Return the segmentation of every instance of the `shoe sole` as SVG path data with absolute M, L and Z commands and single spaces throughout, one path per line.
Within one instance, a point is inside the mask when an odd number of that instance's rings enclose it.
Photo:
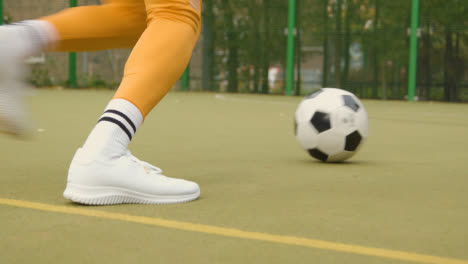
M 67 199 L 79 204 L 92 205 L 105 205 L 128 204 L 172 204 L 189 202 L 197 199 L 200 195 L 200 190 L 196 193 L 175 196 L 146 194 L 115 187 L 92 187 L 68 183 L 63 195 Z

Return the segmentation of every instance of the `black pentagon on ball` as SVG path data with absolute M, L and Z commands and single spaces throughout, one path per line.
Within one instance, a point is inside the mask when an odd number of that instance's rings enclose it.
M 311 99 L 316 97 L 324 91 L 321 89 L 318 90 L 306 96 L 305 99 Z
M 331 128 L 330 115 L 326 113 L 318 111 L 316 112 L 315 112 L 311 120 L 311 122 L 314 128 L 320 133 L 330 129 Z
M 345 149 L 347 151 L 355 151 L 361 142 L 362 138 L 362 137 L 358 131 L 355 131 L 350 134 L 346 136 Z
M 324 153 L 317 148 L 313 148 L 315 149 L 309 149 L 308 152 L 311 156 L 317 159 L 322 161 L 326 161 L 328 159 L 328 155 Z
M 358 111 L 360 107 L 359 105 L 353 97 L 349 95 L 342 95 L 342 96 L 344 100 L 344 105 L 348 107 L 354 111 L 355 112 L 357 112 Z

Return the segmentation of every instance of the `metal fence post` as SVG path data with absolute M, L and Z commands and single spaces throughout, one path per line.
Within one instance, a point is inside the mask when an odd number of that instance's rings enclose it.
M 69 75 L 68 80 L 70 87 L 75 88 L 77 87 L 77 65 L 76 67 L 77 61 L 76 54 L 75 52 L 71 52 L 70 54 L 69 52 Z M 69 2 L 69 6 L 72 7 L 76 7 L 77 5 L 77 0 L 70 0 Z
M 3 0 L 0 0 L 0 25 L 4 24 L 3 23 L 3 17 L 4 19 L 3 14 Z
M 181 83 L 181 90 L 186 91 L 188 90 L 189 84 L 189 65 L 188 65 L 184 72 L 182 76 Z
M 416 88 L 417 63 L 418 43 L 418 39 L 417 35 L 419 15 L 419 0 L 412 0 L 411 23 L 410 49 L 409 54 L 410 60 L 409 58 L 408 85 L 408 101 L 414 101 L 415 92 Z
M 289 9 L 288 18 L 288 27 L 287 48 L 287 52 L 286 87 L 286 95 L 292 95 L 292 93 L 294 82 L 294 58 L 295 36 L 295 31 L 296 9 L 296 0 L 289 0 L 289 4 L 288 11 Z

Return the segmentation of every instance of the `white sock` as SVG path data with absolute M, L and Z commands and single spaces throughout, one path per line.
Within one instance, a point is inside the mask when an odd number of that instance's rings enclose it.
M 28 20 L 17 23 L 3 26 L 0 27 L 0 35 L 2 39 L 2 46 L 8 48 L 9 54 L 16 57 L 26 58 L 50 49 L 55 45 L 59 38 L 55 28 L 50 22 L 39 20 Z
M 83 151 L 90 159 L 101 158 L 108 158 L 110 159 L 118 157 L 125 153 L 130 142 L 136 131 L 143 121 L 143 117 L 139 109 L 134 105 L 128 101 L 123 99 L 114 99 L 110 101 L 101 117 L 83 145 Z

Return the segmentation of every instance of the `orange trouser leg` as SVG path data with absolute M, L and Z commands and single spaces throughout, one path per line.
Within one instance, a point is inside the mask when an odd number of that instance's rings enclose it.
M 60 38 L 54 51 L 86 51 L 135 46 L 127 62 L 122 82 L 114 97 L 128 100 L 138 107 L 145 117 L 159 101 L 160 101 L 181 76 L 190 59 L 193 48 L 200 33 L 200 20 L 201 0 L 109 0 L 102 6 L 86 6 L 68 9 L 57 14 L 41 18 L 53 24 Z
M 200 18 L 199 7 L 200 1 L 194 0 L 145 0 L 148 20 L 148 26 L 138 41 L 131 54 L 125 67 L 124 77 L 121 84 L 114 97 L 128 100 L 138 107 L 145 117 L 151 110 L 165 95 L 181 76 L 189 61 L 195 44 L 200 32 Z
M 106 0 L 104 5 L 84 6 L 74 8 L 70 8 L 53 15 L 41 18 L 53 24 L 58 33 L 59 40 L 53 51 L 87 51 L 117 48 L 128 48 L 133 47 L 146 27 L 146 14 L 144 0 Z

